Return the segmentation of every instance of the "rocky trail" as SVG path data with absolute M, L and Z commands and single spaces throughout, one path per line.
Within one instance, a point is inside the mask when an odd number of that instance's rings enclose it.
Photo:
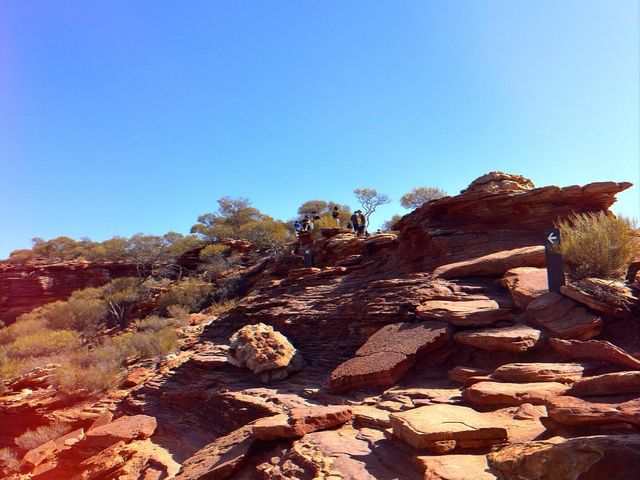
M 235 307 L 219 318 L 202 315 L 204 323 L 182 329 L 182 351 L 160 361 L 134 364 L 121 388 L 102 397 L 72 401 L 59 395 L 48 380 L 51 370 L 42 369 L 7 383 L 0 397 L 0 413 L 4 427 L 0 437 L 3 446 L 26 429 L 61 418 L 74 426 L 74 431 L 24 454 L 21 473 L 8 478 L 59 479 L 416 479 L 443 480 L 536 479 L 635 479 L 640 465 L 640 317 L 575 286 L 548 293 L 543 242 L 545 230 L 572 212 L 606 211 L 629 184 L 605 182 L 583 186 L 535 188 L 527 178 L 494 172 L 475 181 L 462 194 L 433 201 L 401 219 L 396 232 L 361 239 L 338 229 L 324 229 L 322 239 L 310 242 L 315 268 L 303 268 L 299 254 L 272 259 L 244 275 L 246 294 Z M 627 287 L 629 302 L 638 305 L 633 289 Z

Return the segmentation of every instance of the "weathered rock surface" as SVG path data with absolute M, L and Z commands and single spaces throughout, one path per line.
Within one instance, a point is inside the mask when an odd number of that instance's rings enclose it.
M 481 448 L 500 443 L 507 438 L 507 430 L 495 422 L 491 415 L 477 412 L 471 408 L 451 405 L 430 405 L 399 413 L 395 413 L 390 416 L 394 435 L 415 448 L 440 452 L 450 451 L 458 447 L 463 448 Z
M 495 480 L 497 477 L 490 472 L 486 455 L 453 454 L 444 456 L 418 456 L 417 459 L 422 465 L 424 469 L 424 480 Z
M 497 368 L 491 375 L 491 377 L 504 382 L 526 383 L 531 382 L 549 382 L 570 383 L 578 381 L 582 378 L 584 368 L 582 365 L 574 363 L 514 363 L 503 365 Z
M 587 341 L 552 339 L 549 340 L 550 346 L 559 353 L 567 358 L 598 360 L 621 366 L 635 370 L 640 370 L 640 360 L 632 356 L 620 348 L 604 340 L 593 340 Z
M 94 428 L 86 432 L 86 438 L 85 443 L 92 446 L 107 447 L 116 443 L 121 440 L 128 442 L 134 440 L 142 440 L 150 437 L 154 432 L 157 426 L 156 418 L 145 415 L 135 415 L 133 416 L 123 416 L 105 425 Z
M 420 318 L 440 320 L 445 321 L 458 326 L 481 326 L 490 325 L 500 320 L 511 319 L 511 310 L 507 308 L 501 308 L 499 304 L 495 300 L 487 299 L 479 300 L 454 301 L 440 300 L 433 300 L 425 302 L 416 309 L 416 315 Z
M 570 396 L 559 396 L 557 397 L 548 399 L 547 404 L 549 417 L 556 422 L 563 425 L 591 425 L 608 424 L 622 422 L 628 423 L 636 426 L 640 426 L 640 399 L 635 399 L 620 403 L 596 403 Z
M 640 371 L 632 371 L 630 372 L 618 372 L 583 378 L 575 382 L 567 392 L 567 395 L 578 396 L 578 397 L 591 396 L 616 395 L 623 394 L 640 393 Z
M 640 467 L 640 435 L 605 435 L 601 436 L 581 437 L 570 439 L 555 438 L 550 440 L 509 445 L 487 456 L 492 470 L 496 472 L 501 480 L 541 480 L 545 479 L 562 480 L 600 480 L 605 479 L 618 480 L 636 478 Z
M 562 395 L 568 388 L 568 386 L 555 382 L 515 383 L 504 383 L 485 381 L 474 383 L 462 392 L 463 398 L 477 405 L 519 405 L 525 403 L 530 403 L 536 405 L 545 404 L 547 400 L 558 395 Z
M 550 292 L 540 296 L 529 303 L 525 312 L 525 316 L 530 323 L 548 330 L 552 336 L 567 339 L 588 340 L 598 335 L 602 328 L 603 322 L 600 317 L 591 313 L 572 300 L 556 293 Z
M 430 322 L 412 323 L 404 322 L 385 326 L 369 338 L 356 352 L 357 356 L 339 365 L 331 374 L 329 380 L 329 388 L 336 393 L 363 387 L 391 385 L 403 377 L 414 364 L 417 358 L 446 344 L 450 336 L 448 324 L 439 322 Z
M 509 290 L 517 307 L 523 309 L 533 300 L 543 294 L 548 292 L 548 281 L 546 268 L 526 267 L 519 267 L 507 271 L 501 281 L 502 285 Z
M 515 325 L 509 327 L 462 331 L 455 333 L 453 339 L 460 343 L 473 346 L 484 350 L 495 351 L 499 351 L 522 352 L 535 347 L 541 343 L 541 331 L 525 325 Z
M 253 434 L 257 439 L 264 440 L 273 440 L 279 438 L 298 438 L 313 431 L 322 430 L 336 426 L 351 420 L 353 414 L 350 408 L 342 406 L 329 406 L 325 407 L 317 406 L 311 407 L 304 407 L 292 409 L 289 413 L 261 419 L 255 422 L 252 427 Z
M 589 278 L 581 281 L 579 285 L 566 285 L 561 287 L 561 293 L 566 296 L 580 303 L 585 305 L 592 310 L 603 313 L 612 317 L 626 319 L 631 316 L 631 307 L 638 304 L 638 299 L 626 285 L 622 282 L 610 281 L 594 278 Z
M 227 355 L 227 361 L 233 365 L 250 369 L 253 373 L 258 374 L 263 382 L 285 379 L 290 374 L 300 370 L 303 365 L 302 357 L 285 336 L 275 330 L 270 326 L 261 323 L 254 325 L 248 325 L 242 328 L 231 337 L 231 343 Z
M 546 265 L 544 247 L 536 245 L 498 252 L 469 260 L 440 266 L 433 271 L 435 276 L 448 279 L 475 276 L 499 276 L 512 269 L 524 267 L 542 267 Z

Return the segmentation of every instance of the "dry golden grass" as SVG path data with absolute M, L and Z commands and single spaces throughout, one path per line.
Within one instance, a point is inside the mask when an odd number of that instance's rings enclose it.
M 634 253 L 636 246 L 633 229 L 629 220 L 606 215 L 602 212 L 581 214 L 574 215 L 567 220 L 559 222 L 562 240 L 560 248 L 571 279 L 580 279 L 589 277 L 606 278 L 621 278 L 624 274 L 627 266 Z
M 26 450 L 29 450 L 39 446 L 51 440 L 56 439 L 69 432 L 72 428 L 68 425 L 63 423 L 57 423 L 53 424 L 40 426 L 33 430 L 28 430 L 14 439 L 14 443 L 18 446 Z

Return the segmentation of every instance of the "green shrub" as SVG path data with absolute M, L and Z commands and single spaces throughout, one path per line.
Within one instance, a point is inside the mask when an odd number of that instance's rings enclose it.
M 212 285 L 208 282 L 202 280 L 189 278 L 180 281 L 175 284 L 167 291 L 162 293 L 159 297 L 157 303 L 158 307 L 161 312 L 166 314 L 168 307 L 175 305 L 179 305 L 185 308 L 189 312 L 196 312 L 209 302 L 212 291 Z
M 177 321 L 179 325 L 184 325 L 188 324 L 189 320 L 189 311 L 181 305 L 172 305 L 167 308 L 167 312 L 169 316 Z
M 560 249 L 571 278 L 580 279 L 588 277 L 609 278 L 620 278 L 624 273 L 627 265 L 634 251 L 634 239 L 633 230 L 629 221 L 623 217 L 617 218 L 612 215 L 606 215 L 602 212 L 591 213 L 577 214 L 558 224 L 561 234 L 561 242 Z
M 53 424 L 40 426 L 33 430 L 28 430 L 14 439 L 14 443 L 18 446 L 26 450 L 29 450 L 39 446 L 51 440 L 56 439 L 69 432 L 71 428 L 68 424 L 60 423 L 55 423 Z
M 55 383 L 59 389 L 68 394 L 74 394 L 81 390 L 93 392 L 100 392 L 115 388 L 120 384 L 123 372 L 118 363 L 111 359 L 99 361 L 95 358 L 94 362 L 84 367 L 71 361 L 59 369 L 54 378 Z
M 76 349 L 81 346 L 81 340 L 78 333 L 70 330 L 42 330 L 19 338 L 8 347 L 8 356 L 13 358 L 40 357 L 72 350 Z

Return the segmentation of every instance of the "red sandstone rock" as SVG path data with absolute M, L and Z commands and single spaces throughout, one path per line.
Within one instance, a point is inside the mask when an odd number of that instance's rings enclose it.
M 544 404 L 548 399 L 564 393 L 568 388 L 568 386 L 555 382 L 515 383 L 502 383 L 496 382 L 484 381 L 476 383 L 465 389 L 462 393 L 463 398 L 477 405 L 508 405 L 513 406 L 525 403 L 530 403 L 536 405 Z
M 55 442 L 52 440 L 43 444 L 28 451 L 23 457 L 23 461 L 33 466 L 38 466 L 43 462 L 53 457 L 58 450 Z
M 434 270 L 434 276 L 448 279 L 475 276 L 498 276 L 503 275 L 506 271 L 520 267 L 542 267 L 546 265 L 545 255 L 543 246 L 531 246 L 498 252 L 469 260 L 440 266 Z
M 176 480 L 223 480 L 230 477 L 241 465 L 256 439 L 252 434 L 252 426 L 245 426 L 217 439 L 200 450 L 184 462 L 180 473 L 176 476 Z
M 438 455 L 430 456 L 419 456 L 416 458 L 421 464 L 424 469 L 424 480 L 495 480 L 497 477 L 489 471 L 486 455 L 453 454 L 442 456 Z
M 604 435 L 566 439 L 558 437 L 549 440 L 508 445 L 487 456 L 491 470 L 497 473 L 501 479 L 508 480 L 535 479 L 572 480 L 576 479 L 585 480 L 619 479 L 623 480 L 635 478 L 640 470 L 640 435 Z
M 430 405 L 390 415 L 394 435 L 415 448 L 440 451 L 449 451 L 458 447 L 467 448 L 483 448 L 504 441 L 507 437 L 507 430 L 495 422 L 494 418 L 490 415 L 477 412 L 466 406 L 444 405 Z
M 509 290 L 516 306 L 523 309 L 533 300 L 543 294 L 548 292 L 548 281 L 546 268 L 524 267 L 519 267 L 507 271 L 501 281 L 502 285 Z
M 585 305 L 592 310 L 603 313 L 610 316 L 625 319 L 630 318 L 631 314 L 630 310 L 619 305 L 612 305 L 596 298 L 575 285 L 566 285 L 561 287 L 561 293 L 566 296 L 580 303 Z M 630 305 L 638 304 L 638 298 L 634 297 L 631 292 L 624 284 L 616 286 L 616 282 L 603 280 L 602 279 L 587 279 L 591 284 L 604 290 L 608 289 L 612 289 Z M 614 284 L 613 288 L 607 284 Z
M 357 356 L 365 356 L 376 353 L 383 352 L 394 352 L 401 353 L 409 357 L 414 356 L 418 357 L 429 351 L 435 350 L 447 343 L 449 336 L 449 327 L 446 323 L 440 322 L 429 322 L 411 323 L 405 322 L 395 324 L 387 325 L 371 336 L 361 348 L 356 353 Z
M 509 382 L 525 383 L 530 382 L 549 382 L 570 383 L 581 380 L 584 369 L 583 365 L 571 363 L 514 363 L 503 365 L 499 367 L 492 373 L 491 377 L 500 381 Z
M 607 362 L 635 370 L 640 370 L 640 360 L 630 355 L 623 350 L 607 341 L 601 340 L 592 340 L 588 341 L 552 339 L 549 340 L 550 346 L 559 353 L 568 358 L 598 360 Z
M 572 300 L 556 293 L 546 293 L 530 302 L 525 312 L 525 317 L 530 323 L 548 330 L 552 336 L 568 339 L 588 340 L 596 336 L 600 333 L 603 323 L 600 317 L 591 313 L 579 306 Z
M 486 377 L 492 373 L 492 371 L 488 370 L 471 367 L 458 366 L 448 371 L 448 377 L 452 380 L 463 384 L 469 379 L 476 377 Z
M 334 392 L 342 392 L 354 389 L 366 387 L 392 385 L 405 375 L 416 361 L 401 353 L 391 352 L 380 352 L 361 357 L 355 357 L 339 365 L 331 374 L 329 380 L 329 388 Z
M 416 314 L 419 318 L 432 319 L 446 321 L 454 325 L 461 326 L 479 326 L 490 325 L 498 321 L 511 318 L 510 310 L 505 308 L 501 308 L 495 300 L 487 299 L 482 300 L 453 301 L 441 300 L 431 300 L 423 303 L 416 310 Z
M 121 440 L 128 441 L 139 439 L 145 439 L 151 436 L 156 429 L 157 423 L 155 418 L 147 415 L 135 415 L 133 416 L 124 416 L 117 419 L 108 424 L 91 429 L 86 434 L 85 445 L 107 447 Z
M 258 439 L 263 440 L 273 440 L 279 438 L 297 438 L 314 431 L 322 430 L 336 426 L 351 420 L 353 414 L 350 408 L 342 406 L 315 406 L 311 407 L 304 407 L 292 409 L 288 414 L 277 415 L 272 417 L 267 417 L 256 421 L 252 426 L 253 435 Z
M 618 372 L 583 378 L 575 382 L 567 392 L 567 395 L 580 397 L 587 396 L 614 395 L 636 393 L 640 393 L 640 371 L 633 371 L 629 372 Z
M 516 325 L 508 327 L 461 331 L 454 334 L 454 340 L 460 343 L 473 346 L 484 350 L 495 351 L 501 351 L 522 352 L 538 346 L 541 342 L 541 331 L 524 325 Z
M 136 386 L 144 382 L 144 380 L 148 377 L 150 373 L 148 369 L 144 367 L 139 367 L 129 371 L 122 385 L 123 388 L 131 388 Z
M 571 396 L 559 396 L 547 400 L 548 415 L 551 419 L 556 422 L 563 425 L 588 425 L 611 424 L 621 422 L 625 422 L 636 426 L 640 426 L 640 399 L 636 399 L 620 403 L 596 403 L 590 402 Z

